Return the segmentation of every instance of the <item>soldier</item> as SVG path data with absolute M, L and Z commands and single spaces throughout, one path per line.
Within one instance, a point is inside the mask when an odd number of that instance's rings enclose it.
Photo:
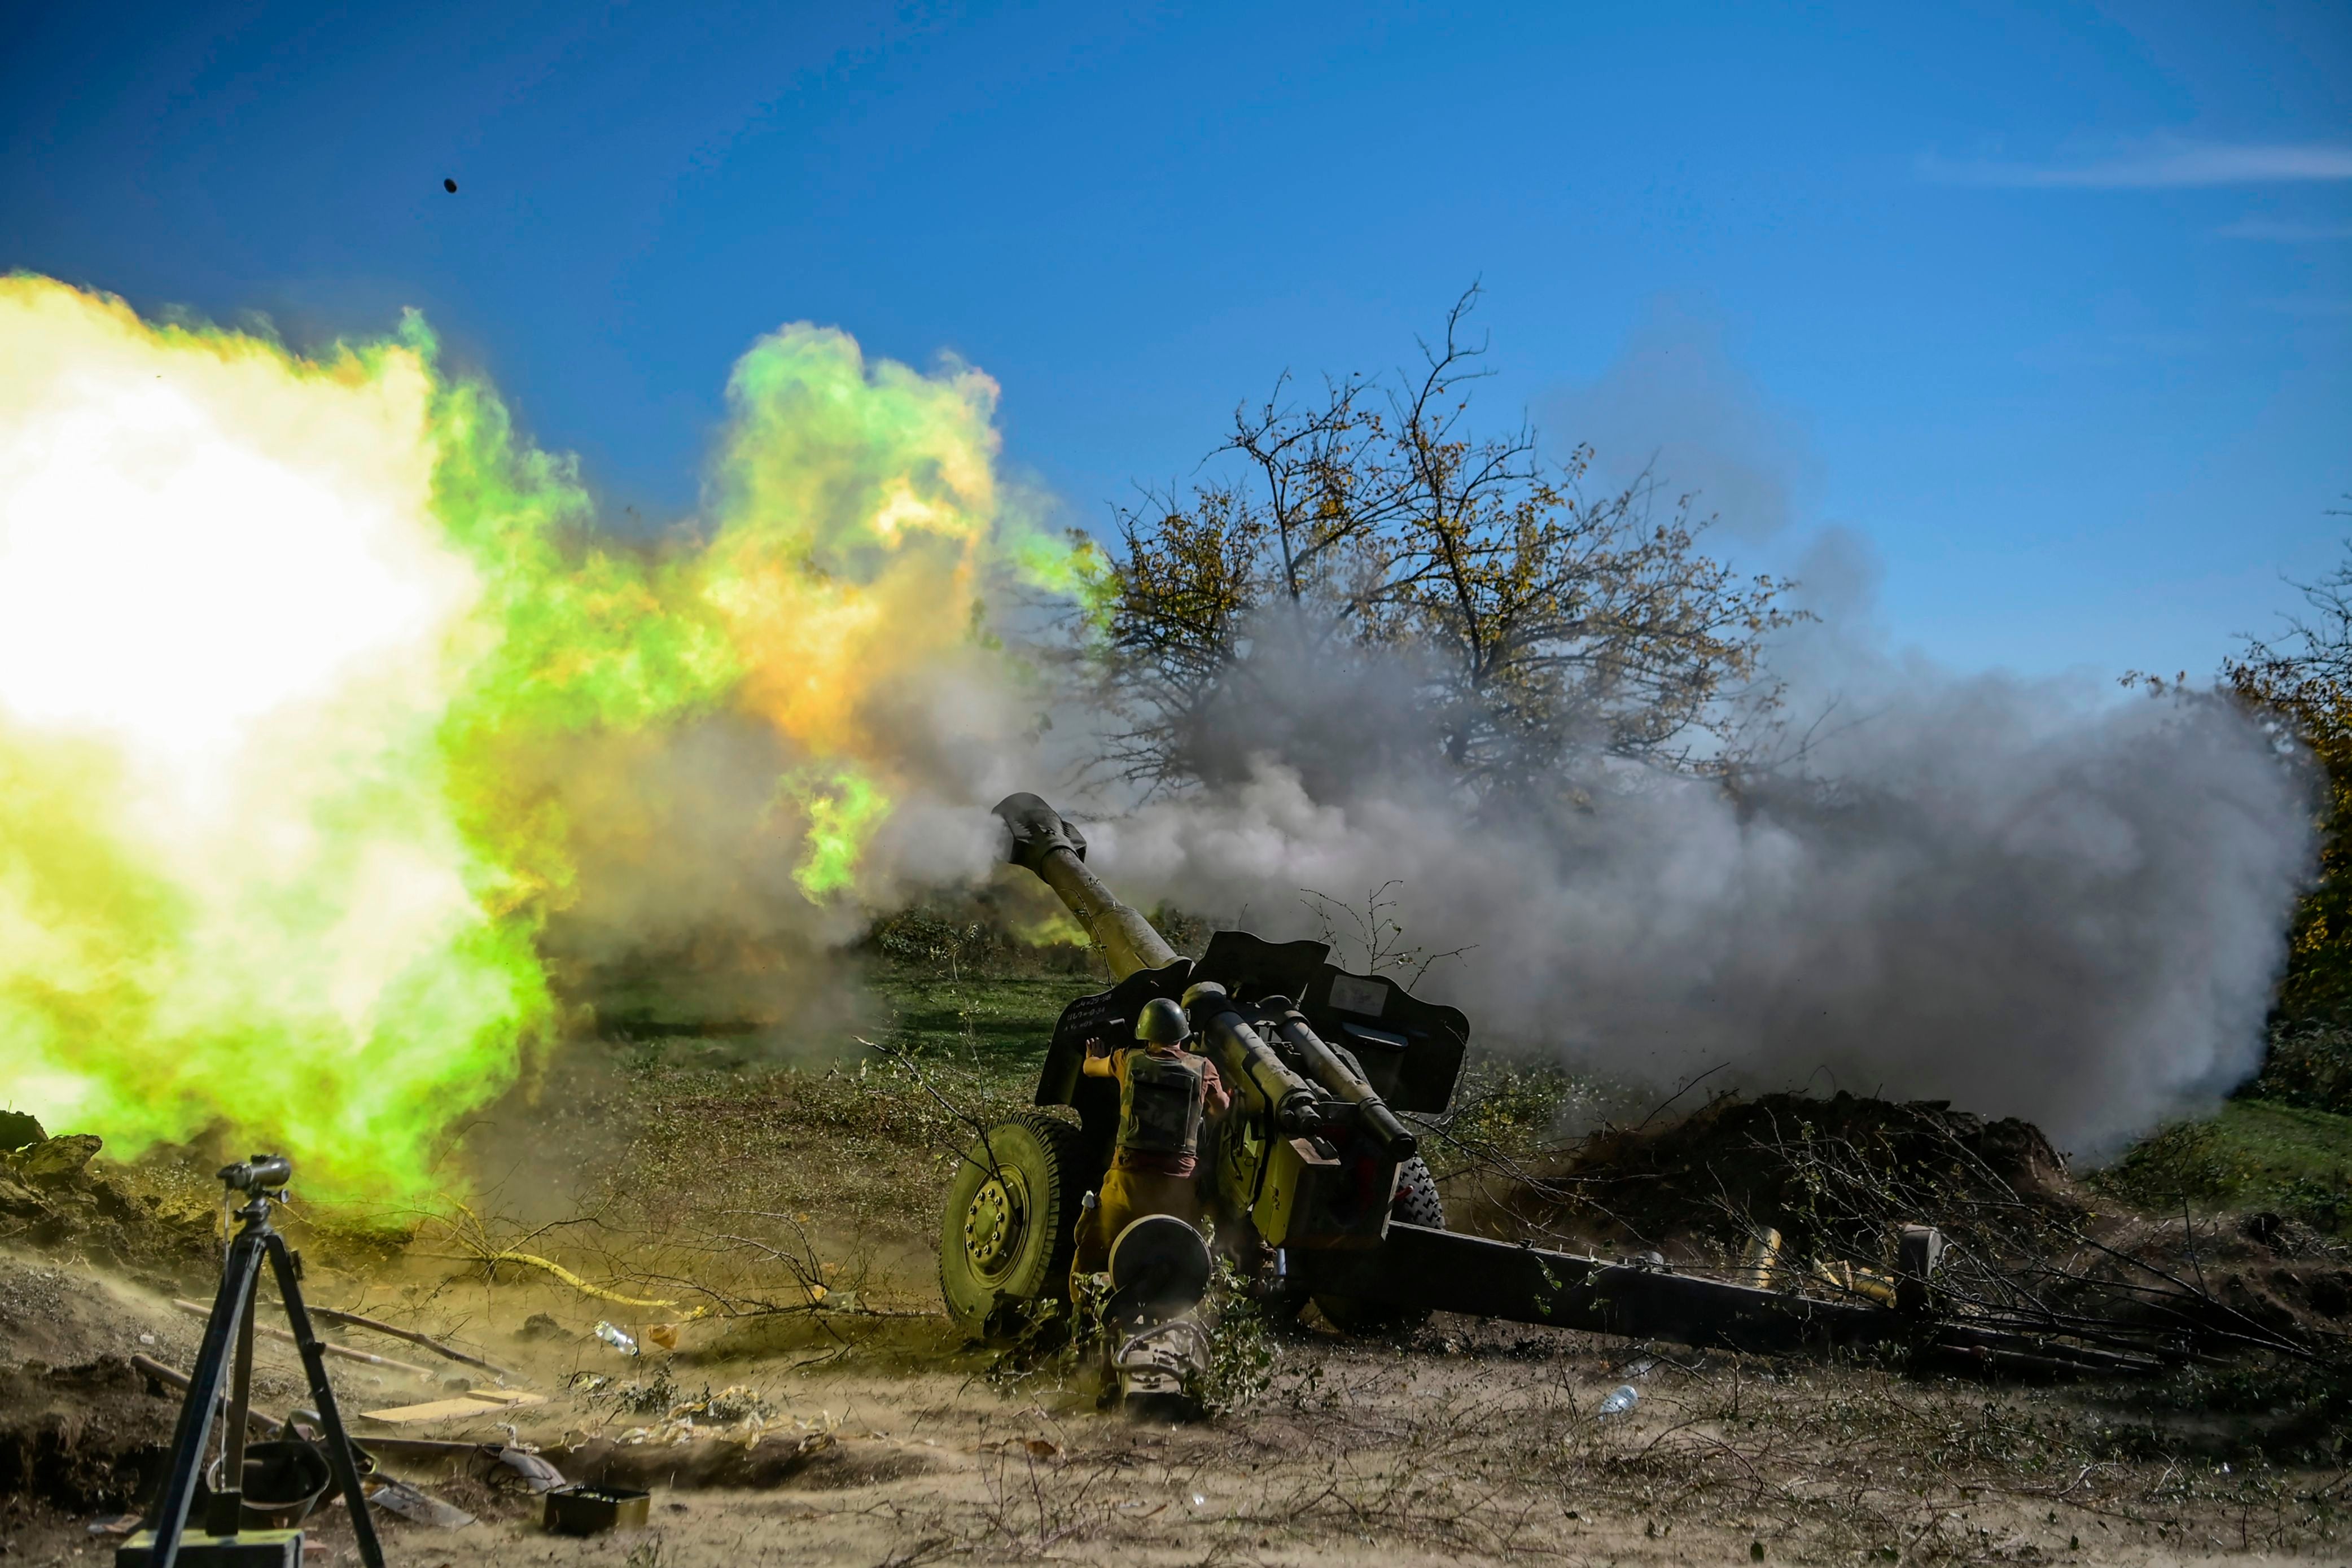
M 1232 1101 L 1213 1064 L 1185 1048 L 1192 1032 L 1180 1005 L 1162 997 L 1148 1003 L 1138 1017 L 1137 1046 L 1088 1054 L 1081 1068 L 1087 1076 L 1115 1078 L 1120 1086 L 1120 1116 L 1112 1162 L 1101 1184 L 1097 1205 L 1079 1216 L 1073 1268 L 1073 1294 L 1083 1278 L 1107 1268 L 1110 1245 L 1129 1224 L 1142 1215 L 1166 1214 L 1198 1226 L 1201 1207 L 1194 1179 L 1200 1130 L 1204 1115 L 1223 1114 Z

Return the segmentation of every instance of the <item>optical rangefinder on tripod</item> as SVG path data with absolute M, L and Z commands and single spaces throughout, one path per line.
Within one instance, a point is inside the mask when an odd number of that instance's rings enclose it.
M 283 1155 L 257 1154 L 218 1173 L 231 1195 L 244 1194 L 219 1287 L 175 1430 L 171 1464 L 155 1513 L 116 1553 L 117 1568 L 300 1568 L 303 1547 L 299 1521 L 330 1479 L 342 1497 L 366 1568 L 384 1568 L 358 1467 L 324 1368 L 325 1354 L 303 1303 L 295 1258 L 271 1223 L 272 1204 L 282 1201 L 293 1167 Z M 272 1268 L 324 1434 L 315 1445 L 289 1428 L 277 1441 L 247 1446 L 257 1294 L 265 1254 Z M 191 1518 L 215 1418 L 222 1424 L 222 1456 L 200 1515 Z M 235 1357 L 226 1411 L 222 1407 L 222 1382 L 229 1373 L 232 1339 Z

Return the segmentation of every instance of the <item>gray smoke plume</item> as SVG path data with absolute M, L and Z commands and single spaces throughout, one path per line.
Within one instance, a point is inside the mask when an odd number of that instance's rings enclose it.
M 889 809 L 862 857 L 856 898 L 810 894 L 794 878 L 806 854 L 807 815 L 792 790 L 795 779 L 826 777 L 828 759 L 803 753 L 766 721 L 721 711 L 661 732 L 599 732 L 519 746 L 506 763 L 506 781 L 520 797 L 541 802 L 564 826 L 562 851 L 574 874 L 541 934 L 541 948 L 568 994 L 628 1018 L 626 992 L 657 995 L 667 1023 L 729 1023 L 855 1016 L 865 1004 L 863 988 L 836 958 L 866 935 L 876 911 L 910 904 L 945 886 L 984 879 L 997 858 L 997 823 L 979 805 L 1035 783 L 1041 764 L 1027 737 L 1038 716 L 992 661 L 950 654 L 908 673 L 872 702 L 863 717 L 893 763 Z
M 1785 531 L 1798 516 L 1804 492 L 1815 487 L 1820 465 L 1803 426 L 1780 411 L 1726 348 L 1726 326 L 1704 309 L 1664 296 L 1652 300 L 1614 362 L 1592 383 L 1557 388 L 1536 409 L 1542 426 L 1589 444 L 1593 455 L 1592 482 L 1598 489 L 1613 491 L 1652 471 L 1675 492 L 1692 496 L 1699 516 L 1717 515 L 1725 536 L 1752 544 Z
M 1486 1040 L 1555 1053 L 1572 1066 L 1665 1084 L 1721 1066 L 1711 1085 L 1840 1087 L 2032 1119 L 2082 1154 L 2106 1153 L 2169 1114 L 2209 1104 L 2255 1070 L 2285 919 L 2312 853 L 2305 786 L 2242 714 L 2210 697 L 2124 698 L 2087 682 L 1948 674 L 1809 626 L 1777 650 L 1792 679 L 1790 755 L 1778 770 L 1737 792 L 1689 779 L 1598 769 L 1571 804 L 1472 808 L 1440 779 L 1415 771 L 1381 724 L 1315 726 L 1312 760 L 1260 750 L 1240 780 L 1089 826 L 1098 868 L 1135 903 L 1161 899 L 1281 938 L 1319 933 L 1300 889 L 1350 901 L 1393 879 L 1410 942 L 1466 952 L 1432 970 L 1422 989 L 1465 1008 Z M 1328 696 L 1304 669 L 1284 707 L 1309 711 Z
M 1719 1067 L 1709 1086 L 1842 1088 L 2030 1117 L 2082 1154 L 2105 1153 L 2168 1115 L 2208 1104 L 2255 1069 L 2286 916 L 2313 852 L 2306 785 L 2241 713 L 2210 697 L 2127 697 L 2092 682 L 1957 675 L 1886 653 L 1871 637 L 1867 552 L 1832 531 L 1803 566 L 1823 621 L 1793 629 L 1771 652 L 1791 686 L 1783 763 L 1730 791 L 1708 782 L 1600 764 L 1541 804 L 1466 801 L 1418 724 L 1412 668 L 1301 649 L 1255 662 L 1245 709 L 1211 730 L 1222 751 L 1197 758 L 1213 781 L 1196 794 L 1149 803 L 1066 795 L 1073 815 L 1093 810 L 1094 862 L 1130 902 L 1174 905 L 1276 938 L 1321 934 L 1304 889 L 1351 904 L 1390 882 L 1412 945 L 1465 952 L 1432 970 L 1421 989 L 1465 1007 L 1481 1037 L 1610 1077 L 1670 1085 Z M 541 760 L 574 831 L 580 894 L 547 933 L 558 967 L 696 969 L 711 1008 L 768 1017 L 856 1010 L 833 954 L 858 939 L 871 912 L 990 874 L 997 829 L 985 806 L 1013 789 L 1045 787 L 1103 751 L 1098 720 L 1065 709 L 1041 731 L 1034 700 L 979 661 L 946 661 L 898 685 L 873 721 L 893 737 L 902 792 L 869 854 L 858 903 L 810 900 L 792 880 L 802 826 L 777 789 L 802 764 L 766 727 L 719 718 L 651 745 L 594 739 Z
M 1304 889 L 1351 904 L 1391 884 L 1412 944 L 1462 955 L 1432 970 L 1423 989 L 1465 1007 L 1482 1037 L 1621 1078 L 1671 1084 L 1719 1067 L 1718 1085 L 1842 1087 L 2032 1118 L 2084 1154 L 2106 1152 L 2169 1113 L 2205 1105 L 2255 1069 L 2287 912 L 2313 855 L 2307 786 L 2238 711 L 2212 698 L 2125 698 L 2097 682 L 1958 675 L 1888 651 L 1874 626 L 1868 552 L 1832 530 L 1798 570 L 1822 618 L 1780 637 L 1769 658 L 1790 686 L 1780 761 L 1737 787 L 1596 762 L 1538 800 L 1471 801 L 1442 768 L 1414 669 L 1265 626 L 1232 710 L 1206 726 L 1185 766 L 1206 782 L 1192 795 L 1145 803 L 1056 788 L 1105 757 L 1116 724 L 971 646 L 896 676 L 862 717 L 889 757 L 893 807 L 865 858 L 855 900 L 812 897 L 794 882 L 806 823 L 784 785 L 823 759 L 798 756 L 768 727 L 721 716 L 652 742 L 602 735 L 556 747 L 513 780 L 520 799 L 545 796 L 568 827 L 578 889 L 548 929 L 549 953 L 568 969 L 727 973 L 738 991 L 713 1005 L 775 1018 L 855 991 L 833 960 L 877 911 L 990 873 L 998 828 L 985 808 L 1013 789 L 1044 789 L 1075 815 L 1093 810 L 1096 864 L 1131 902 L 1161 900 L 1277 938 L 1321 933 Z M 1798 445 L 1703 328 L 1662 320 L 1599 387 L 1560 406 L 1748 521 L 1749 537 L 1784 531 L 1803 469 L 1780 455 Z

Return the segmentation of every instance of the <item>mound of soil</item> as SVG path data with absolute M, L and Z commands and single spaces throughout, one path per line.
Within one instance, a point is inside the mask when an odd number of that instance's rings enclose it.
M 123 1356 L 105 1356 L 62 1369 L 32 1364 L 0 1372 L 0 1497 L 27 1496 L 75 1511 L 121 1511 L 148 1491 L 165 1468 L 177 1406 L 148 1395 L 144 1379 Z
M 2074 1276 L 2047 1291 L 2048 1300 L 2157 1327 L 2187 1316 L 2213 1330 L 2236 1336 L 2268 1333 L 2314 1349 L 2335 1366 L 2344 1399 L 2352 1400 L 2352 1344 L 2345 1331 L 2352 1323 L 2352 1249 L 2297 1222 L 2268 1212 L 2230 1215 L 2109 1216 L 2100 1227 L 2100 1249 L 2077 1258 Z M 2148 1287 L 2168 1279 L 2192 1285 L 2201 1300 L 2185 1299 L 2184 1293 L 2118 1295 L 2105 1285 Z
M 2137 1215 L 2101 1201 L 2095 1214 L 2073 1184 L 2064 1161 L 2037 1127 L 2018 1119 L 1990 1120 L 1932 1101 L 1896 1102 L 1841 1093 L 1826 1099 L 1784 1094 L 1721 1097 L 1677 1122 L 1604 1130 L 1521 1172 L 1491 1200 L 1484 1229 L 1575 1238 L 1605 1252 L 1657 1249 L 1673 1261 L 1725 1264 L 1766 1229 L 1780 1232 L 1781 1256 L 1807 1272 L 1843 1260 L 1885 1268 L 1901 1225 L 1935 1225 L 1958 1249 L 1946 1255 L 1969 1259 L 1959 1289 L 1986 1306 L 2011 1296 L 2000 1281 L 2026 1281 L 2038 1302 L 2170 1341 L 2193 1332 L 2222 1344 L 2286 1343 L 2314 1349 L 2340 1368 L 2352 1307 L 2352 1251 L 2280 1215 Z
M 32 1140 L 0 1157 L 0 1242 L 62 1258 L 76 1258 L 167 1279 L 218 1268 L 214 1211 L 127 1171 L 98 1161 L 103 1142 L 93 1134 L 41 1137 L 37 1123 L 31 1123 Z
M 544 1450 L 544 1457 L 573 1482 L 640 1488 L 763 1489 L 787 1484 L 819 1489 L 836 1489 L 923 1474 L 938 1467 L 924 1452 L 895 1448 L 877 1453 L 847 1448 L 822 1434 L 771 1437 L 753 1446 L 720 1438 L 634 1446 L 598 1438 Z
M 1706 1252 L 1738 1247 L 1761 1228 L 1777 1228 L 1794 1249 L 1869 1256 L 1888 1225 L 1910 1221 L 1952 1226 L 1957 1215 L 1998 1214 L 2019 1222 L 2078 1218 L 2084 1212 L 2061 1156 L 2037 1127 L 2018 1119 L 1989 1120 L 1937 1101 L 1897 1102 L 1840 1092 L 1826 1099 L 1783 1093 L 1719 1097 L 1683 1120 L 1658 1125 L 1607 1127 L 1527 1172 L 1497 1205 L 1516 1224 L 1605 1244 L 1650 1247 L 1682 1243 Z
M 79 1513 L 123 1511 L 152 1484 L 163 1467 L 178 1407 L 176 1398 L 157 1398 L 130 1359 L 140 1352 L 184 1367 L 193 1360 L 201 1324 L 169 1309 L 163 1302 L 84 1267 L 49 1265 L 0 1251 L 0 1536 L 5 1536 L 27 1505 L 41 1504 Z

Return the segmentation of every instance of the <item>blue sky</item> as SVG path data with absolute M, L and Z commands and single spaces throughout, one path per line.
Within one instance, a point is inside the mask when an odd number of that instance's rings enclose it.
M 1001 380 L 1008 454 L 1089 524 L 1140 481 L 1179 479 L 1276 374 L 1393 366 L 1473 279 L 1494 347 L 1487 416 L 1532 415 L 1554 447 L 1594 440 L 1604 474 L 1656 460 L 1668 483 L 1700 486 L 1741 561 L 1791 568 L 1832 528 L 1876 563 L 1876 602 L 1848 611 L 1958 668 L 2205 670 L 2339 557 L 2352 479 L 2352 9 L 2337 4 L 2092 6 L 1151 6 L 14 5 L 0 13 L 0 262 L 226 320 L 262 310 L 297 342 L 388 330 L 404 304 L 424 308 L 460 363 L 488 372 L 542 444 L 575 450 L 610 502 L 657 519 L 690 509 L 730 363 L 757 333 L 798 318 L 845 326 L 873 352 L 921 363 L 948 350 Z

